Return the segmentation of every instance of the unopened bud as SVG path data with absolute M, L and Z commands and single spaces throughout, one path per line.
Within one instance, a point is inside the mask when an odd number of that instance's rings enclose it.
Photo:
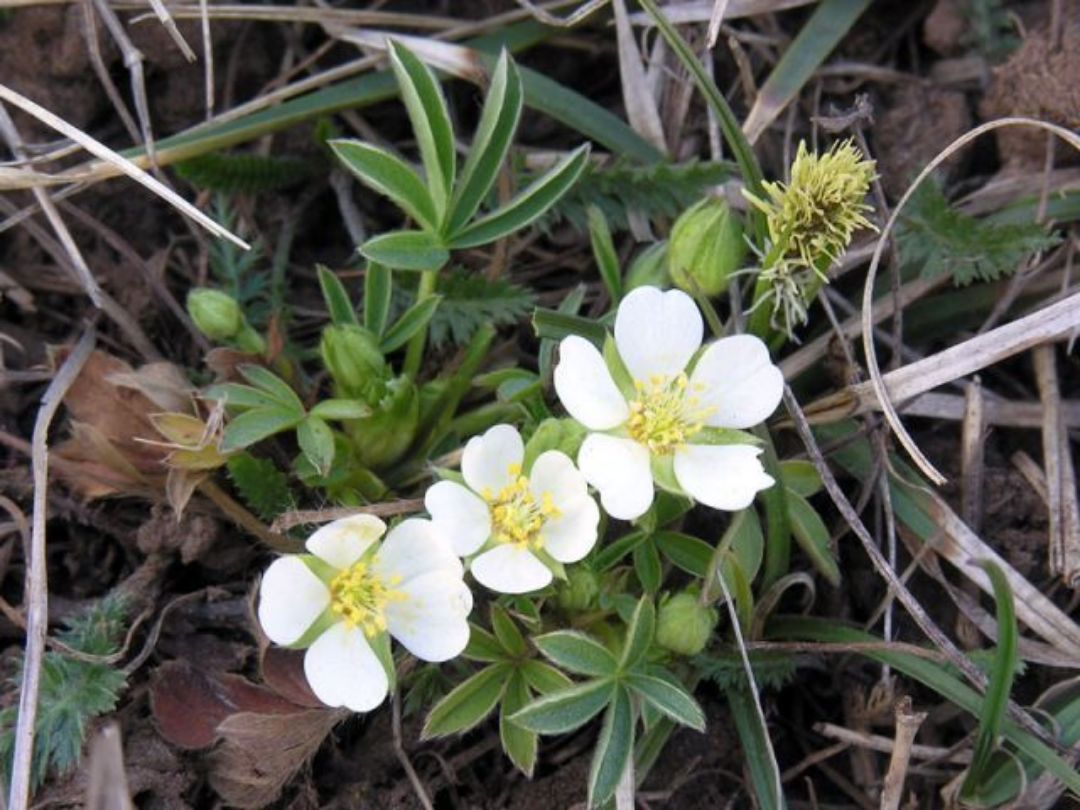
M 685 591 L 671 597 L 661 605 L 658 615 L 655 639 L 659 645 L 673 652 L 686 656 L 696 655 L 704 649 L 717 623 L 718 617 L 714 609 L 701 603 L 697 594 L 689 591 Z
M 667 241 L 652 244 L 633 259 L 627 271 L 625 283 L 626 293 L 641 286 L 654 286 L 660 288 L 667 288 L 670 284 L 670 278 L 667 265 L 668 251 Z
M 387 371 L 386 362 L 378 347 L 377 340 L 369 330 L 353 325 L 331 325 L 324 329 L 320 346 L 321 355 L 326 368 L 340 389 L 339 395 L 361 399 L 372 405 L 372 399 L 381 394 Z
M 733 274 L 741 268 L 747 251 L 741 221 L 725 200 L 709 197 L 697 203 L 682 214 L 673 227 L 668 248 L 668 268 L 674 285 L 690 293 L 700 293 L 710 297 L 718 295 L 726 289 Z
M 592 571 L 582 566 L 576 566 L 567 570 L 567 580 L 560 586 L 557 596 L 557 600 L 560 607 L 567 612 L 575 613 L 587 610 L 593 605 L 599 593 L 599 581 L 597 575 Z
M 197 327 L 206 337 L 218 342 L 229 342 L 240 332 L 244 325 L 244 318 L 239 305 L 234 298 L 221 291 L 207 288 L 197 288 L 189 293 L 186 304 L 188 312 Z

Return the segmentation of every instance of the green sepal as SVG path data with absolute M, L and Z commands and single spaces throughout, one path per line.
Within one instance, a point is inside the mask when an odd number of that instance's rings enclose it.
M 619 353 L 614 337 L 609 332 L 604 339 L 602 352 L 603 358 L 611 376 L 622 394 L 629 402 L 638 399 L 638 392 L 633 380 L 632 376 L 626 367 Z

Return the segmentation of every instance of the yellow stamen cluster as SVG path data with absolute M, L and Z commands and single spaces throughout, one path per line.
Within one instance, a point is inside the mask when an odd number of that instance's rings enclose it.
M 685 444 L 694 435 L 702 429 L 712 409 L 702 406 L 699 395 L 703 387 L 699 385 L 692 387 L 685 372 L 672 378 L 658 375 L 651 378 L 647 384 L 636 379 L 635 386 L 639 397 L 630 403 L 631 414 L 627 424 L 631 438 L 645 446 L 655 455 L 668 455 Z
M 544 493 L 538 502 L 531 489 L 528 478 L 521 474 L 521 466 L 516 464 L 511 466 L 510 471 L 513 481 L 494 496 L 487 498 L 491 504 L 493 538 L 499 543 L 512 543 L 522 548 L 542 550 L 543 542 L 540 532 L 547 521 L 561 515 L 560 510 L 555 506 L 551 493 Z
M 351 627 L 361 628 L 367 637 L 371 638 L 387 630 L 385 608 L 391 601 L 400 601 L 407 598 L 405 594 L 392 588 L 401 580 L 398 576 L 387 582 L 373 572 L 368 562 L 361 561 L 335 575 L 330 586 L 332 611 Z

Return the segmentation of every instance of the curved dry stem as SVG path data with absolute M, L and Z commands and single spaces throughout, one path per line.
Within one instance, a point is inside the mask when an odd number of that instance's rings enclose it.
M 914 463 L 934 484 L 941 485 L 947 480 L 925 456 L 902 424 L 896 409 L 890 400 L 879 366 L 873 336 L 873 293 L 876 274 L 891 233 L 904 207 L 927 176 L 961 148 L 985 133 L 1010 126 L 1030 126 L 1058 136 L 1080 152 L 1080 136 L 1061 126 L 1035 119 L 1019 117 L 1009 117 L 988 122 L 977 127 L 956 139 L 938 154 L 917 176 L 895 207 L 879 235 L 865 281 L 862 305 L 862 330 L 867 369 L 874 392 L 878 399 L 887 422 Z

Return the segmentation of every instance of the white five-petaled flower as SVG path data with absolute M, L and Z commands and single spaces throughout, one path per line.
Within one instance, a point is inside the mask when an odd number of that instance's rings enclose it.
M 539 455 L 528 470 L 523 469 L 524 447 L 520 433 L 510 425 L 498 425 L 469 441 L 463 452 L 461 468 L 465 485 L 445 479 L 426 490 L 425 505 L 438 532 L 447 538 L 455 553 L 465 558 L 474 555 L 469 567 L 477 581 L 494 591 L 506 593 L 528 593 L 551 583 L 553 575 L 545 559 L 569 564 L 584 558 L 596 543 L 599 509 L 588 492 L 585 478 L 566 454 L 552 449 Z
M 615 320 L 613 366 L 623 365 L 615 378 L 597 347 L 579 336 L 564 338 L 553 380 L 557 394 L 571 416 L 591 431 L 581 448 L 577 461 L 588 482 L 599 490 L 604 508 L 613 517 L 630 520 L 645 514 L 654 498 L 654 477 L 661 486 L 682 491 L 712 508 L 735 511 L 749 506 L 757 492 L 774 484 L 757 458 L 761 450 L 751 444 L 716 443 L 716 428 L 749 428 L 767 419 L 782 398 L 783 380 L 764 343 L 754 336 L 740 335 L 719 339 L 700 352 L 704 323 L 694 301 L 682 291 L 640 287 L 624 297 Z
M 304 658 L 305 675 L 315 695 L 327 705 L 363 712 L 376 708 L 388 694 L 389 680 L 383 661 L 389 659 L 389 633 L 418 658 L 436 663 L 456 657 L 466 646 L 470 633 L 467 617 L 472 607 L 472 594 L 463 581 L 463 565 L 447 544 L 433 531 L 430 521 L 413 518 L 397 524 L 380 544 L 387 525 L 374 516 L 361 514 L 332 522 L 316 531 L 305 543 L 310 554 L 282 556 L 271 564 L 262 579 L 258 616 L 266 635 L 277 644 L 308 648 Z M 384 650 L 382 660 L 375 650 Z

